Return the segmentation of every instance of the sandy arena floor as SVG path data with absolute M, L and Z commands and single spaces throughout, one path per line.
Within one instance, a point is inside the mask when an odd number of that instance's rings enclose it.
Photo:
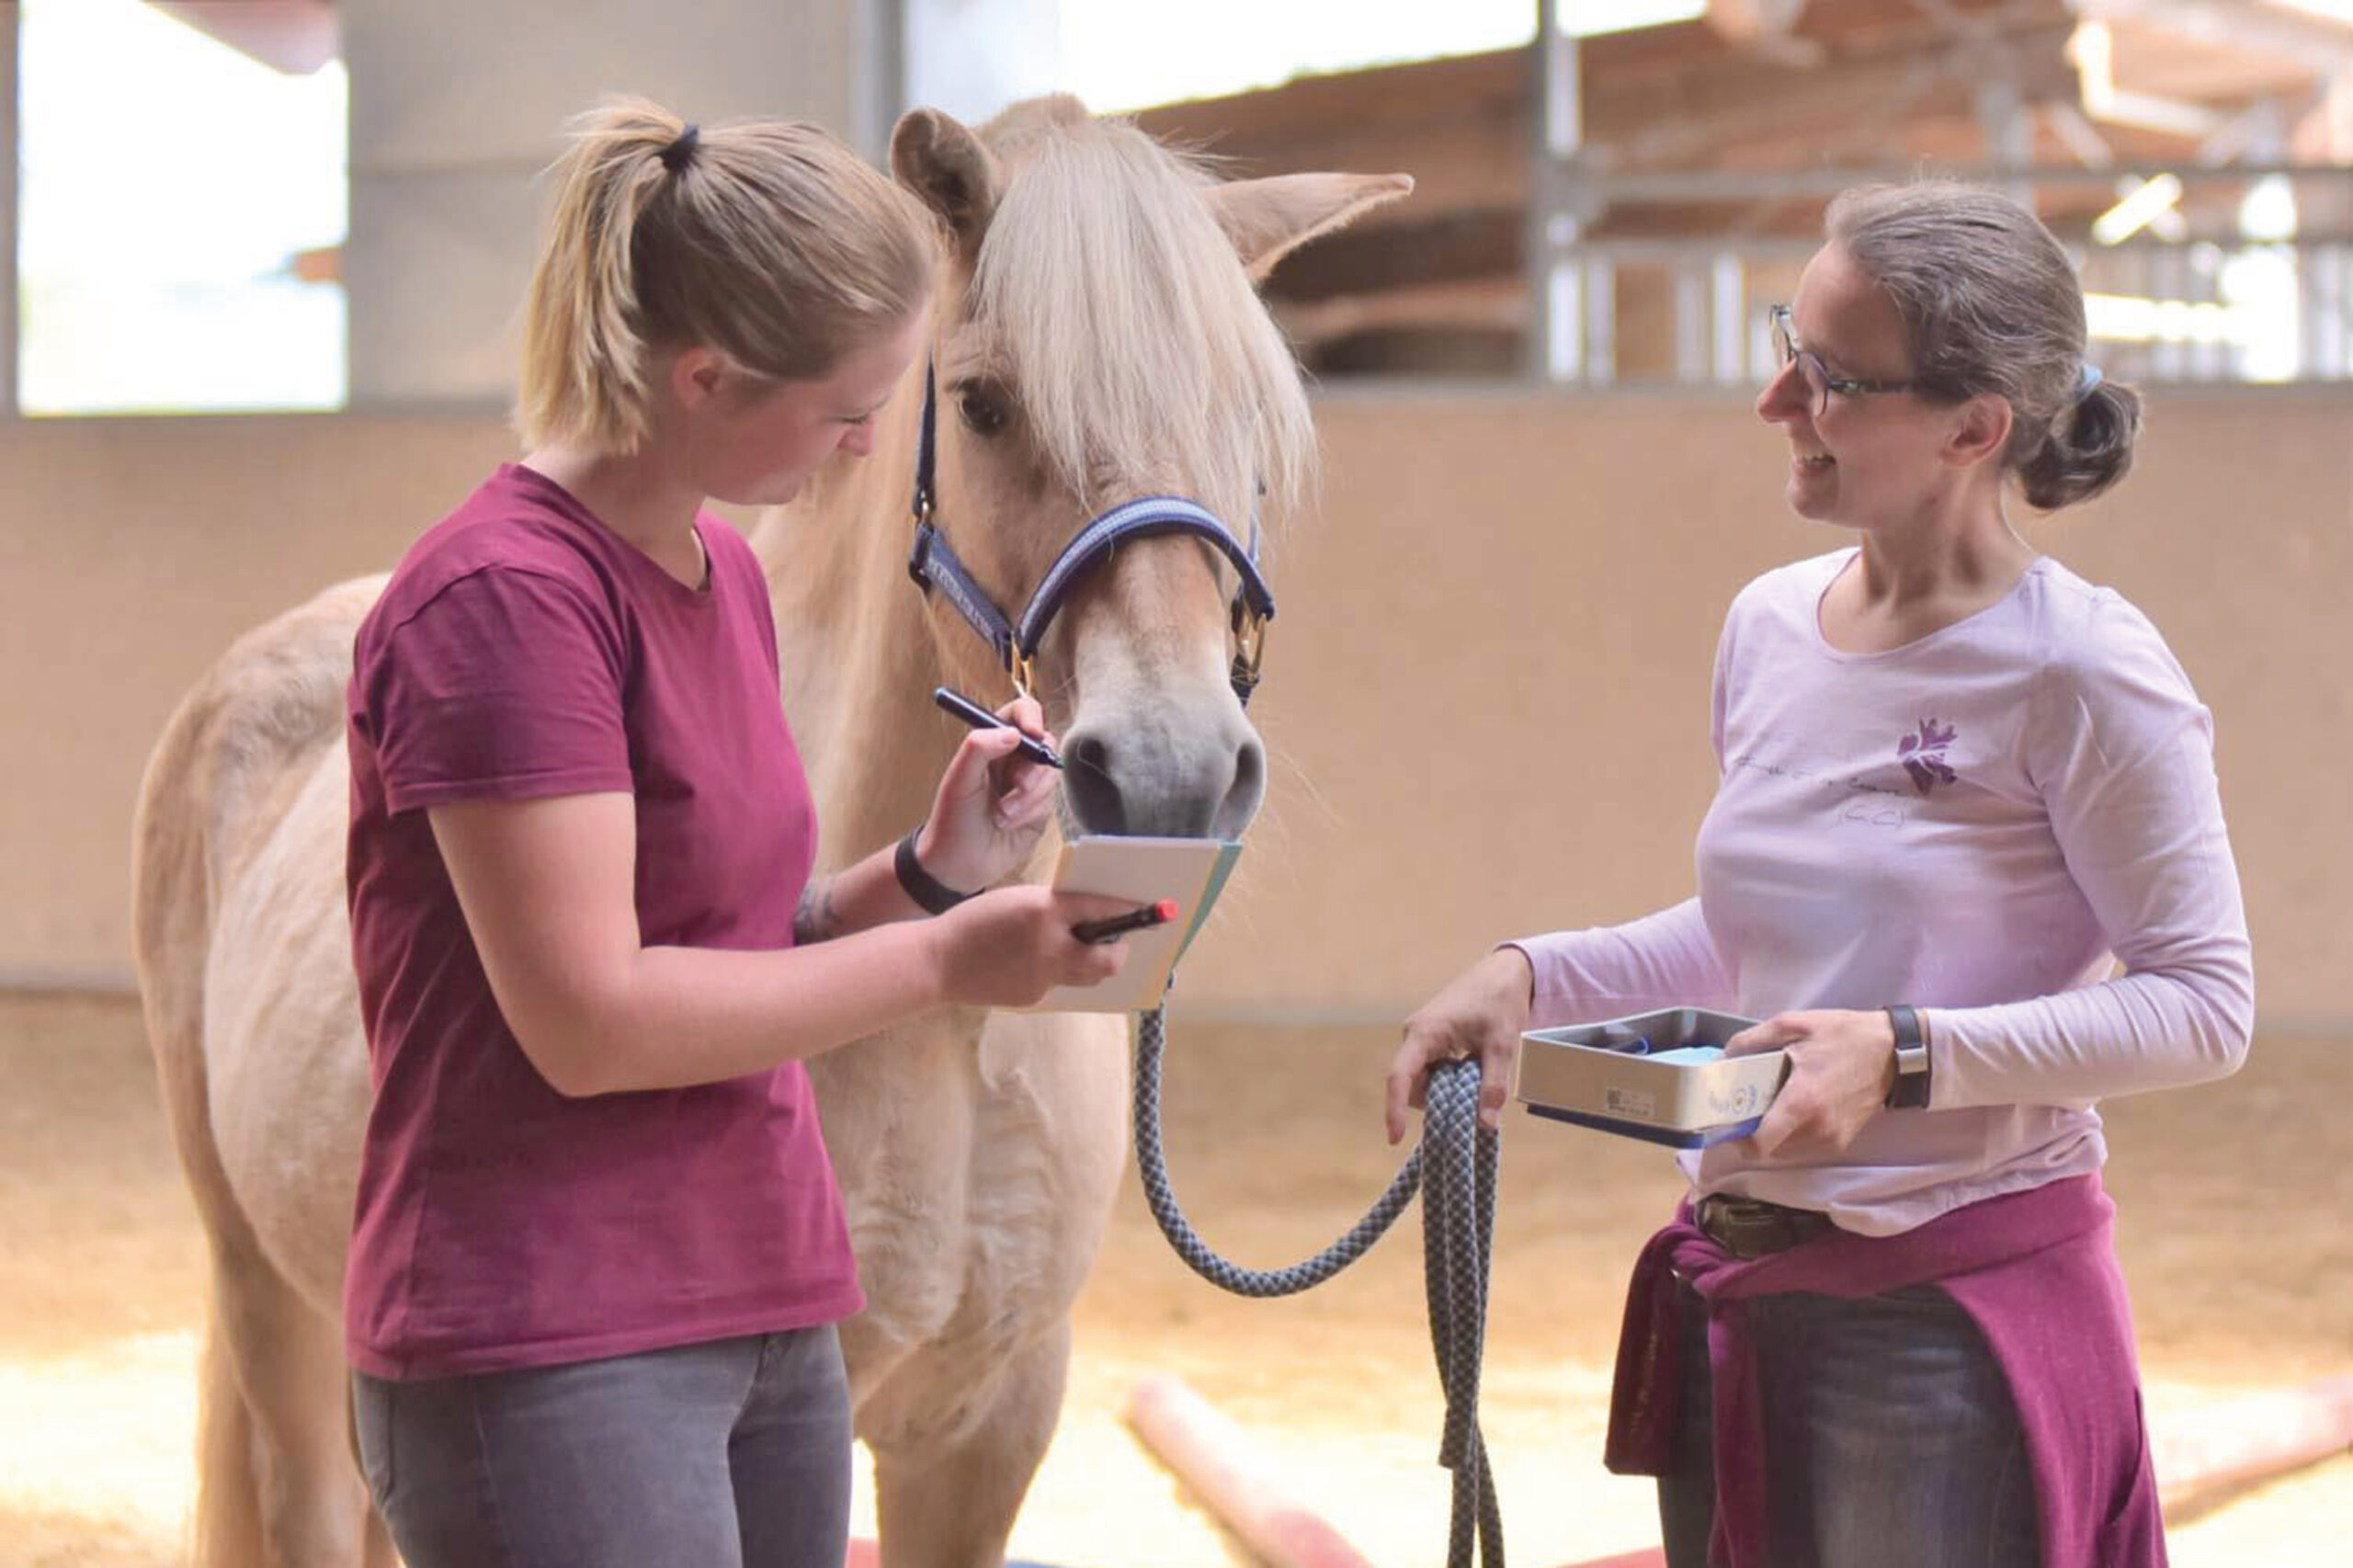
M 176 1563 L 186 1502 L 201 1244 L 165 1133 L 134 1007 L 120 1001 L 0 998 L 0 1568 Z M 1197 1280 L 1167 1252 L 1130 1178 L 1080 1317 L 1071 1402 L 1014 1541 L 1017 1555 L 1068 1568 L 1208 1568 L 1248 1561 L 1129 1433 L 1120 1414 L 1138 1377 L 1176 1372 L 1250 1430 L 1278 1480 L 1382 1565 L 1442 1559 L 1448 1480 L 1433 1462 L 1441 1408 L 1422 1316 L 1417 1220 L 1336 1284 L 1288 1302 L 1241 1302 Z M 2211 1401 L 2353 1371 L 2353 1174 L 2341 1107 L 2353 1102 L 2353 1041 L 2265 1039 L 2244 1074 L 2221 1086 L 2117 1103 L 2109 1117 L 2125 1264 L 2135 1295 L 2154 1424 L 2194 1423 Z M 1607 1476 L 1597 1457 L 1626 1264 L 1672 1201 L 1677 1183 L 1661 1151 L 1518 1117 L 1507 1125 L 1483 1411 L 1514 1561 L 1545 1568 L 1654 1543 L 1657 1536 L 1649 1484 Z M 1213 1245 L 1253 1266 L 1291 1261 L 1346 1228 L 1393 1169 L 1378 1132 L 1378 1078 L 1393 1030 L 1193 1028 L 1175 1019 L 1166 1123 L 1177 1190 Z M 2353 1564 L 2353 1454 L 2291 1476 L 2177 1508 L 2171 1545 L 2179 1568 Z

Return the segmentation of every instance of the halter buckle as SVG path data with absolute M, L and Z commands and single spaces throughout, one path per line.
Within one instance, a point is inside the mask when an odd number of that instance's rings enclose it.
M 1238 607 L 1235 618 L 1234 634 L 1236 649 L 1234 664 L 1254 686 L 1258 679 L 1270 621 L 1245 607 Z

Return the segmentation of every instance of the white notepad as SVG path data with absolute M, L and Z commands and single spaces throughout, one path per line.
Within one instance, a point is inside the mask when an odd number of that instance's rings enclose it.
M 1227 880 L 1242 847 L 1239 842 L 1204 838 L 1088 836 L 1064 844 L 1052 881 L 1058 890 L 1106 896 L 1144 904 L 1166 898 L 1176 902 L 1178 916 L 1167 924 L 1121 937 L 1128 957 L 1119 974 L 1095 986 L 1061 986 L 1048 993 L 1033 1011 L 1124 1012 L 1148 1010 L 1159 1005 L 1177 962 L 1199 933 Z

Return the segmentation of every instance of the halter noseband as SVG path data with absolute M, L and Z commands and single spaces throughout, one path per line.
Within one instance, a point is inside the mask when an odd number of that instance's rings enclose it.
M 1267 624 L 1275 613 L 1274 598 L 1256 564 L 1257 528 L 1255 515 L 1248 549 L 1209 510 L 1182 497 L 1154 496 L 1130 501 L 1097 516 L 1065 545 L 1034 591 L 1017 622 L 1006 616 L 977 582 L 934 522 L 936 441 L 936 385 L 933 367 L 927 362 L 912 505 L 915 533 L 907 568 L 913 580 L 926 593 L 936 587 L 992 649 L 1022 696 L 1035 692 L 1034 658 L 1050 625 L 1079 578 L 1123 540 L 1158 535 L 1188 534 L 1211 543 L 1233 563 L 1239 580 L 1229 615 L 1235 647 L 1228 678 L 1245 708 L 1259 680 Z

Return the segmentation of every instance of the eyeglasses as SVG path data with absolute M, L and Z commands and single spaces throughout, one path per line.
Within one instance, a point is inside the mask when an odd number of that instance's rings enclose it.
M 1778 365 L 1784 369 L 1794 362 L 1811 395 L 1813 415 L 1818 419 L 1826 412 L 1831 392 L 1847 396 L 1895 393 L 1915 390 L 1921 383 L 1917 380 L 1873 381 L 1833 377 L 1818 354 L 1799 346 L 1793 334 L 1790 308 L 1785 304 L 1771 305 L 1768 314 Z

